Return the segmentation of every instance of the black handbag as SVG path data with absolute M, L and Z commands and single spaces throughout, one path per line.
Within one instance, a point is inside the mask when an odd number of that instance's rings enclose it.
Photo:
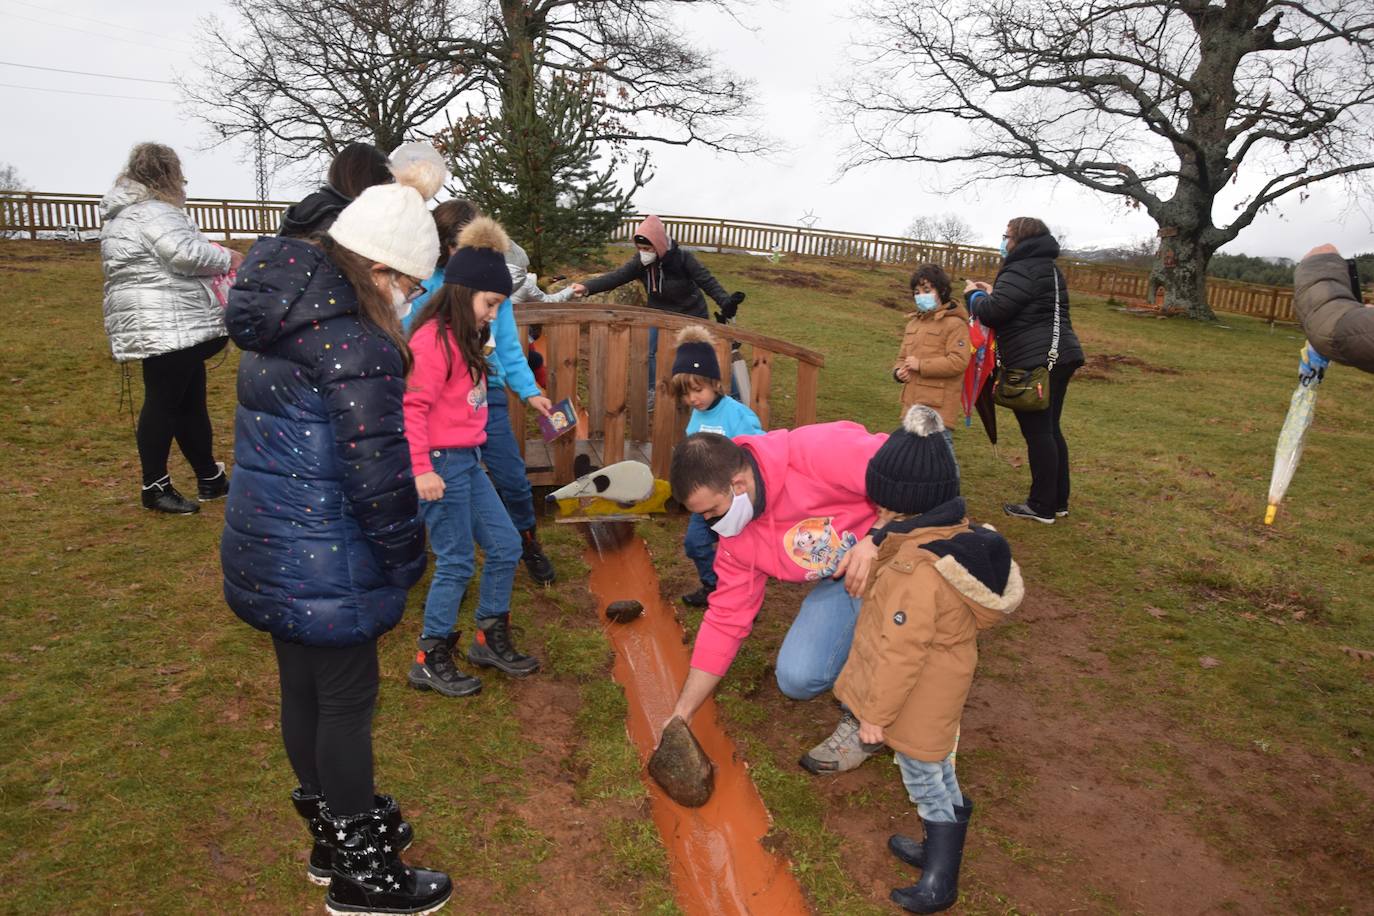
M 1050 406 L 1050 373 L 1058 359 L 1060 335 L 1060 319 L 1058 269 L 1052 266 L 1054 285 L 1054 317 L 1052 339 L 1048 355 L 1047 365 L 1024 369 L 1010 369 L 1002 365 L 999 353 L 992 395 L 995 403 L 1016 411 L 1031 412 L 1043 411 Z

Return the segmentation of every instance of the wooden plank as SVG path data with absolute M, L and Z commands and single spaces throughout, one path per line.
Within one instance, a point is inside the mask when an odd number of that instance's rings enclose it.
M 560 323 L 552 325 L 545 325 L 544 332 L 548 339 L 547 357 L 549 378 L 550 398 L 556 403 L 576 395 L 578 361 L 579 325 L 570 323 Z M 555 481 L 560 483 L 572 481 L 576 444 L 575 436 L 570 433 L 552 442 L 552 452 Z
M 589 348 L 587 381 L 588 389 L 588 402 L 585 406 L 589 422 L 589 434 L 592 438 L 601 436 L 604 428 L 607 385 L 608 336 L 609 330 L 608 325 L 596 322 L 588 327 Z
M 762 426 L 767 429 L 770 422 L 770 403 L 769 396 L 771 381 L 771 352 L 755 345 L 753 352 L 751 375 L 751 406 L 757 415 Z
M 630 434 L 633 439 L 642 441 L 647 439 L 649 431 L 647 400 L 647 393 L 649 384 L 648 369 L 648 326 L 632 326 L 630 341 L 630 358 L 628 372 L 628 387 L 627 402 L 629 407 L 630 427 Z
M 819 366 L 802 361 L 797 363 L 797 380 L 795 394 L 795 403 L 794 426 L 808 425 L 816 422 L 816 400 L 818 392 Z
M 628 325 L 616 325 L 608 328 L 604 374 L 603 456 L 607 465 L 625 459 L 626 400 L 630 365 L 630 346 L 631 330 Z M 597 364 L 592 364 L 591 375 L 599 374 Z
M 679 423 L 677 406 L 668 389 L 673 351 L 671 335 L 660 331 L 658 338 L 656 377 L 656 400 L 652 428 L 653 468 L 655 476 L 661 479 L 667 479 L 672 450 L 682 433 L 684 425 Z

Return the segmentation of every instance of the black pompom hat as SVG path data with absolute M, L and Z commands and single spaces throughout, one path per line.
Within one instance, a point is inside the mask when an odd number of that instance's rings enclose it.
M 698 376 L 718 381 L 722 379 L 717 355 L 714 347 L 705 341 L 689 341 L 682 342 L 677 348 L 672 368 L 672 375 L 687 374 Z
M 462 286 L 480 292 L 493 292 L 508 296 L 513 292 L 513 284 L 504 256 L 510 246 L 509 239 L 498 223 L 486 217 L 480 217 L 470 223 L 459 235 L 457 251 L 449 257 L 444 269 L 444 283 Z
M 959 496 L 959 476 L 952 449 L 943 434 L 944 426 L 937 412 L 925 405 L 914 405 L 905 414 L 902 427 L 894 431 L 874 455 L 868 464 L 865 483 L 868 496 L 877 506 L 905 515 L 919 515 Z

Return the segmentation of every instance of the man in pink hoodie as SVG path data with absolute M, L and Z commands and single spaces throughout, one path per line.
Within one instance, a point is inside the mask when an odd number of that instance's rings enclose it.
M 696 638 L 690 670 L 673 713 L 688 722 L 726 673 L 762 606 L 767 581 L 814 582 L 780 648 L 775 671 L 779 689 L 789 698 L 806 700 L 830 690 L 847 658 L 865 582 L 877 552 L 870 535 L 878 512 L 866 494 L 865 473 L 870 459 L 888 437 L 846 421 L 730 438 L 703 432 L 687 437 L 674 452 L 670 473 L 673 494 L 688 510 L 701 514 L 720 537 L 714 569 L 719 580 Z M 859 743 L 857 721 L 846 713 L 836 733 L 802 759 L 811 772 L 838 772 L 856 767 L 881 747 Z

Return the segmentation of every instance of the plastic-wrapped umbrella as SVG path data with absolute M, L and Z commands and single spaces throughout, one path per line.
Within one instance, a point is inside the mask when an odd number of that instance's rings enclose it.
M 1299 373 L 1299 383 L 1292 396 L 1287 414 L 1278 439 L 1269 489 L 1265 525 L 1272 525 L 1278 508 L 1291 482 L 1302 454 L 1306 433 L 1314 416 L 1317 393 L 1329 362 L 1308 343 L 1303 347 Z

